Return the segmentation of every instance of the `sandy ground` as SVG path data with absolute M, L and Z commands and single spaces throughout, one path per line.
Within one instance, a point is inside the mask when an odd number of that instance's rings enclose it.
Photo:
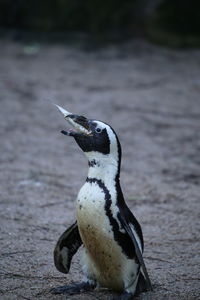
M 67 124 L 50 101 L 55 102 L 71 111 L 95 119 L 99 119 L 111 124 L 117 132 L 123 148 L 121 179 L 123 191 L 128 204 L 140 222 L 144 231 L 145 249 L 144 257 L 155 290 L 148 299 L 184 299 L 193 300 L 200 299 L 200 277 L 199 273 L 200 253 L 200 203 L 200 51 L 196 50 L 185 51 L 169 50 L 157 47 L 140 40 L 118 47 L 111 46 L 97 51 L 85 51 L 71 47 L 55 45 L 40 45 L 32 49 L 23 44 L 2 40 L 0 44 L 0 127 L 1 140 L 0 173 L 1 190 L 0 205 L 0 258 L 0 299 L 66 299 L 66 296 L 53 296 L 48 292 L 51 287 L 81 280 L 80 252 L 75 256 L 70 273 L 66 276 L 55 269 L 52 254 L 56 241 L 65 228 L 75 220 L 75 198 L 86 177 L 88 163 L 73 139 L 60 135 L 60 130 L 68 128 Z M 110 292 L 102 290 L 71 297 L 67 299 L 109 299 L 114 295 Z

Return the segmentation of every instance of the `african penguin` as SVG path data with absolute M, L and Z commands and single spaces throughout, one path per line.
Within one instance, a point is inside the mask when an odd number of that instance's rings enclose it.
M 84 281 L 78 284 L 53 288 L 51 291 L 56 294 L 61 293 L 72 294 L 79 293 L 84 290 L 88 290 L 98 287 L 105 287 L 121 293 L 120 299 L 131 299 L 135 292 L 147 291 L 152 289 L 150 280 L 142 257 L 143 249 L 143 237 L 140 225 L 125 203 L 120 183 L 121 147 L 117 136 L 114 130 L 107 124 L 100 121 L 90 120 L 82 116 L 72 114 L 57 105 L 57 107 L 63 114 L 65 118 L 74 128 L 67 131 L 62 131 L 63 134 L 74 137 L 78 145 L 83 150 L 88 160 L 89 168 L 86 181 L 80 190 L 77 197 L 76 206 L 77 221 L 62 234 L 57 243 L 54 252 L 54 260 L 56 268 L 63 273 L 68 273 L 70 267 L 71 259 L 81 245 L 83 244 L 83 257 L 82 261 L 83 265 Z

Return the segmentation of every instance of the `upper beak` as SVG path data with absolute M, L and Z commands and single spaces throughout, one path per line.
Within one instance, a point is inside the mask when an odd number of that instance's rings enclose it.
M 56 104 L 54 104 L 64 116 L 65 118 L 69 116 L 70 115 L 71 115 L 73 114 L 67 111 L 63 108 Z
M 55 104 L 55 105 L 64 116 L 65 119 L 72 125 L 75 130 L 70 130 L 66 132 L 67 131 L 61 131 L 63 134 L 73 136 L 78 135 L 82 135 L 82 134 L 86 135 L 90 135 L 91 133 L 91 131 L 89 125 L 89 120 L 83 116 L 75 115 L 69 112 L 63 108 Z

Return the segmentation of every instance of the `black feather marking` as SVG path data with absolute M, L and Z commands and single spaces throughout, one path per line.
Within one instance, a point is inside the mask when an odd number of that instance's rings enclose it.
M 85 152 L 89 152 L 94 151 L 99 152 L 105 155 L 109 154 L 110 152 L 110 142 L 106 128 L 105 130 L 104 128 L 100 134 L 99 134 L 95 132 L 95 128 L 93 128 L 93 132 L 91 136 L 87 136 L 83 135 L 84 134 L 74 136 L 76 141 L 81 149 Z
M 99 166 L 99 162 L 94 159 L 88 162 L 89 167 L 93 167 L 97 165 L 98 166 Z
M 142 254 L 139 247 L 135 237 L 129 225 L 121 214 L 118 214 L 118 217 L 121 222 L 121 223 L 128 234 L 130 236 L 135 248 L 135 253 L 138 261 L 142 269 L 146 282 L 146 286 L 147 290 L 152 290 L 152 286 L 151 283 L 146 267 L 143 259 Z
M 105 195 L 105 212 L 108 217 L 110 223 L 112 227 L 112 229 L 114 236 L 115 241 L 118 243 L 122 250 L 125 255 L 130 259 L 136 258 L 135 257 L 135 253 L 133 244 L 131 239 L 129 235 L 120 231 L 119 225 L 116 219 L 113 217 L 111 209 L 112 199 L 111 201 L 111 196 L 108 189 L 107 189 L 105 185 L 101 180 L 94 178 L 87 178 L 86 181 L 92 183 L 97 183 L 100 188 L 101 189 L 102 189 Z
M 117 197 L 117 203 L 116 203 L 119 209 L 120 215 L 124 216 L 125 220 L 133 225 L 141 242 L 142 248 L 143 251 L 144 246 L 142 230 L 140 225 L 139 223 L 126 204 L 124 199 L 120 184 L 120 176 L 121 160 L 122 152 L 121 145 L 119 141 L 118 137 L 115 132 L 113 128 L 110 127 L 113 132 L 115 135 L 117 141 L 118 155 L 118 167 L 117 172 L 115 178 L 115 185 Z
M 60 237 L 58 241 L 54 250 L 54 263 L 56 267 L 60 272 L 64 273 L 68 273 L 70 268 L 72 258 L 82 244 L 82 241 L 79 233 L 78 228 L 77 222 L 76 222 L 68 228 Z
M 143 252 L 144 247 L 143 236 L 141 227 L 139 223 L 126 204 L 124 199 L 120 184 L 118 179 L 116 183 L 117 197 L 117 205 L 119 208 L 119 215 L 123 217 L 126 221 L 128 224 L 132 224 L 141 242 L 142 250 Z M 121 224 L 121 220 L 119 220 L 120 222 Z

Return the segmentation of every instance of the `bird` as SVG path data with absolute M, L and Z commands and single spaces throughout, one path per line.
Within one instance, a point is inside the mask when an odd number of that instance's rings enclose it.
M 152 285 L 143 258 L 143 252 L 144 246 L 142 230 L 139 223 L 125 202 L 120 184 L 120 172 L 122 151 L 118 137 L 113 128 L 109 125 L 101 121 L 90 119 L 80 115 L 74 114 L 55 104 L 66 120 L 72 125 L 72 129 L 60 131 L 65 135 L 73 137 L 86 156 L 89 168 L 86 180 L 79 192 L 76 201 L 76 220 L 59 238 L 54 250 L 54 264 L 59 271 L 66 274 L 70 271 L 71 260 L 82 244 L 83 248 L 82 266 L 84 277 L 82 282 L 51 288 L 52 294 L 63 294 L 72 295 L 102 287 L 110 289 L 119 294 L 116 299 L 126 300 L 131 299 L 137 293 L 152 290 Z

